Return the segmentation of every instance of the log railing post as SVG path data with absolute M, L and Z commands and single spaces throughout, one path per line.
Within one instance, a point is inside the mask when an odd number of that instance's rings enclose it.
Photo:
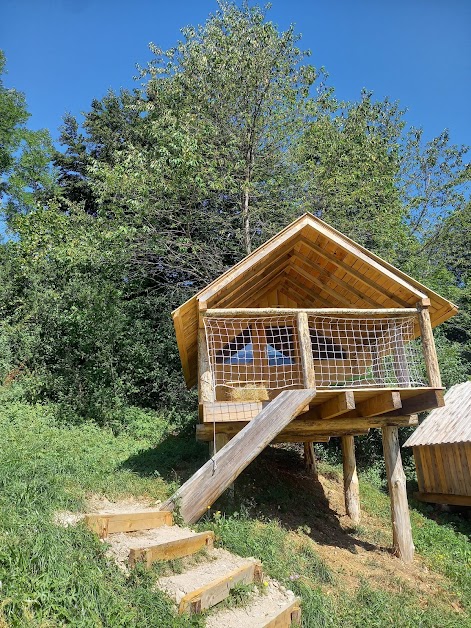
M 359 523 L 361 517 L 359 491 L 359 485 L 356 467 L 354 436 L 348 435 L 342 437 L 341 440 L 343 459 L 343 467 L 344 491 L 346 512 L 354 524 Z
M 199 397 L 200 403 L 210 403 L 215 401 L 215 397 L 213 383 L 213 379 L 210 366 L 206 336 L 204 329 L 198 329 L 198 377 Z
M 417 305 L 422 342 L 422 348 L 430 387 L 441 387 L 442 385 L 440 372 L 434 338 L 432 328 L 428 304 L 422 302 Z
M 297 327 L 300 350 L 303 381 L 304 388 L 309 389 L 316 389 L 315 376 L 311 337 L 310 334 L 308 316 L 306 312 L 299 312 L 297 315 Z M 312 442 L 304 442 L 304 458 L 306 470 L 315 477 L 317 477 L 317 467 L 314 450 Z
M 206 336 L 204 328 L 200 328 L 198 331 L 198 383 L 199 403 L 211 403 L 215 401 L 215 396 L 212 373 L 211 373 Z M 209 454 L 211 458 L 225 443 L 218 445 L 217 438 L 217 433 L 209 445 Z
M 394 553 L 406 563 L 412 562 L 414 554 L 414 550 L 408 504 L 406 486 L 406 480 L 402 465 L 398 434 L 398 427 L 382 427 L 382 436 L 386 470 L 391 506 L 391 514 L 393 534 L 393 545 Z

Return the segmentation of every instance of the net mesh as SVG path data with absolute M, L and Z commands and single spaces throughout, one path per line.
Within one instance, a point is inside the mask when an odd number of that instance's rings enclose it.
M 308 319 L 316 382 L 317 387 L 413 387 L 426 385 L 420 345 L 414 338 L 415 317 L 375 318 L 339 318 L 331 316 L 310 315 Z M 273 316 L 256 318 L 206 318 L 204 323 L 214 388 L 217 400 L 238 401 L 253 399 L 253 391 L 257 391 L 256 399 L 260 400 L 269 399 L 268 390 L 304 387 L 296 316 Z

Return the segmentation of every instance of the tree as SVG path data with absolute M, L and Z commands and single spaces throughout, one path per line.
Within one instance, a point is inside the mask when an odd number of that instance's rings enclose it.
M 399 168 L 399 142 L 403 127 L 402 112 L 397 103 L 392 103 L 387 100 L 374 102 L 370 93 L 363 91 L 360 102 L 348 103 L 339 103 L 332 97 L 324 97 L 318 102 L 316 115 L 298 145 L 295 156 L 302 170 L 305 192 L 304 205 L 317 215 L 365 246 L 391 261 L 397 261 L 400 252 L 411 244 L 405 223 L 406 212 L 396 185 L 396 178 Z
M 2 203 L 2 207 L 8 216 L 17 212 L 26 211 L 35 204 L 40 197 L 44 200 L 48 196 L 53 193 L 54 183 L 54 175 L 51 171 L 50 167 L 52 148 L 52 143 L 48 132 L 44 130 L 32 131 L 25 127 L 29 116 L 23 94 L 12 88 L 6 88 L 0 78 L 0 199 Z M 0 77 L 5 72 L 5 54 L 0 50 Z

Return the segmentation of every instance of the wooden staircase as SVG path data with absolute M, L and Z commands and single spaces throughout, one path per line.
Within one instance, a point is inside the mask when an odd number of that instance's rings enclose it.
M 124 534 L 129 549 L 127 564 L 131 567 L 141 560 L 149 567 L 153 562 L 186 557 L 205 549 L 203 559 L 187 567 L 182 573 L 159 577 L 155 586 L 171 597 L 176 605 L 179 613 L 201 613 L 216 606 L 230 595 L 232 589 L 239 585 L 258 584 L 265 592 L 253 592 L 247 606 L 217 609 L 206 618 L 206 626 L 210 628 L 223 625 L 227 628 L 234 626 L 257 628 L 285 628 L 300 624 L 300 602 L 291 591 L 286 590 L 273 580 L 264 577 L 260 562 L 252 558 L 242 558 L 222 549 L 213 549 L 214 534 L 211 530 L 200 533 L 174 525 L 171 511 L 146 509 L 140 512 L 114 514 L 104 513 L 86 515 L 85 524 L 113 547 L 114 537 L 118 537 L 122 546 Z
M 183 484 L 169 500 L 162 505 L 163 511 L 173 511 L 176 507 L 185 522 L 190 523 L 197 521 L 236 478 L 285 427 L 308 406 L 316 394 L 315 388 L 283 391 L 260 411 L 251 421 L 188 480 Z

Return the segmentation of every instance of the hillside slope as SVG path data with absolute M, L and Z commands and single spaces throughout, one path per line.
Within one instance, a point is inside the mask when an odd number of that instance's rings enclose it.
M 192 437 L 171 435 L 165 419 L 156 415 L 146 424 L 140 417 L 120 436 L 89 424 L 69 427 L 57 425 L 52 408 L 5 401 L 0 412 L 0 626 L 191 626 L 204 625 L 199 618 L 177 617 L 168 598 L 152 589 L 160 567 L 147 571 L 139 565 L 127 575 L 106 555 L 106 547 L 80 524 L 65 528 L 57 523 L 57 511 L 84 512 L 86 499 L 142 499 L 149 503 L 164 499 L 205 460 L 206 452 Z M 271 447 L 247 469 L 237 482 L 234 496 L 226 495 L 206 517 L 203 526 L 215 530 L 218 544 L 241 556 L 253 556 L 262 561 L 268 575 L 285 584 L 302 597 L 304 626 L 470 626 L 471 576 L 471 553 L 468 538 L 471 526 L 459 516 L 436 515 L 430 507 L 413 510 L 412 517 L 417 556 L 410 570 L 387 552 L 390 544 L 389 503 L 373 473 L 361 481 L 363 516 L 362 524 L 353 530 L 343 508 L 339 469 L 323 464 L 319 483 L 304 474 L 298 451 Z

